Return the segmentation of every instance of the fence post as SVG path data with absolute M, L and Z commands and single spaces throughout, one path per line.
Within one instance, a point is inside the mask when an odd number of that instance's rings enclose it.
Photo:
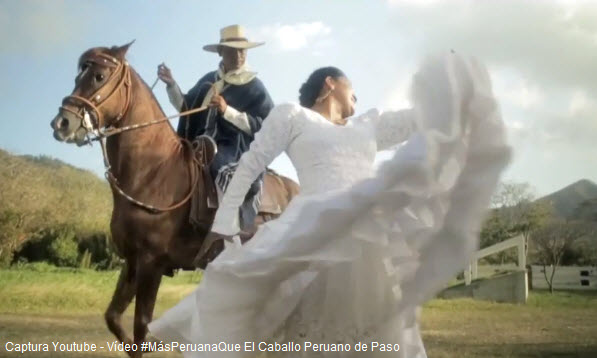
M 469 263 L 464 271 L 465 285 L 467 286 L 471 284 L 471 264 Z
M 477 279 L 478 277 L 478 261 L 475 257 L 472 262 L 472 280 Z
M 526 260 L 525 239 L 521 235 L 521 239 L 519 244 L 518 245 L 518 265 L 519 269 L 524 270 L 526 270 Z

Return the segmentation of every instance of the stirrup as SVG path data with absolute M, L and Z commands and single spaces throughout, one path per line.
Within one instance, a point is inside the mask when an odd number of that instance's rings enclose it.
M 215 140 L 211 137 L 207 135 L 200 135 L 195 138 L 191 143 L 193 148 L 194 155 L 198 162 L 202 165 L 209 166 L 215 157 L 217 153 L 218 149 Z

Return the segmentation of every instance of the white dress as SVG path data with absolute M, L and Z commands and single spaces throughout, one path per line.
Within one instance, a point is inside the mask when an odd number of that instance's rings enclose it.
M 374 110 L 350 119 L 345 126 L 334 125 L 317 113 L 295 104 L 284 104 L 274 108 L 255 137 L 249 151 L 243 155 L 218 211 L 212 231 L 235 235 L 238 231 L 238 208 L 252 182 L 276 156 L 285 150 L 295 167 L 301 184 L 301 192 L 279 218 L 262 226 L 252 240 L 243 245 L 231 244 L 208 266 L 198 289 L 149 325 L 150 332 L 161 340 L 193 344 L 225 342 L 242 344 L 241 351 L 217 353 L 216 357 L 254 357 L 260 354 L 279 357 L 426 357 L 417 324 L 416 309 L 434 294 L 462 268 L 470 255 L 477 247 L 480 226 L 501 172 L 509 161 L 510 149 L 505 143 L 505 133 L 486 69 L 475 60 L 451 54 L 428 58 L 413 79 L 412 92 L 413 109 L 382 113 Z M 392 157 L 375 171 L 373 165 L 376 152 L 404 141 Z M 292 342 L 293 352 L 259 352 L 275 343 Z M 215 356 L 213 352 L 184 352 L 185 357 Z M 349 348 L 348 352 L 322 352 L 312 349 L 318 343 L 323 350 Z M 371 350 L 374 341 L 394 351 Z M 355 352 L 355 344 L 368 344 L 368 352 Z M 245 342 L 255 342 L 254 351 L 247 351 Z

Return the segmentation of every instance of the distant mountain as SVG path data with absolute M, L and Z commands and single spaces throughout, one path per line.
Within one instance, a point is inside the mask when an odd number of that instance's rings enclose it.
M 584 201 L 580 203 L 578 207 L 573 213 L 574 218 L 588 221 L 597 222 L 597 198 L 592 198 L 594 199 L 589 199 Z
M 585 216 L 589 215 L 593 209 L 597 209 L 597 185 L 591 181 L 586 179 L 582 179 L 553 193 L 536 200 L 538 202 L 550 202 L 553 206 L 556 215 L 567 218 L 577 217 L 579 215 Z

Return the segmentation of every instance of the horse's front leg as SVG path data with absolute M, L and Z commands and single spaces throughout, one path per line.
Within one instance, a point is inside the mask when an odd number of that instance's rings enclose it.
M 109 329 L 117 338 L 120 342 L 131 345 L 132 341 L 122 326 L 121 322 L 121 318 L 134 297 L 136 290 L 136 280 L 135 263 L 127 259 L 121 269 L 117 285 L 111 301 L 104 315 L 106 323 Z
M 143 352 L 149 351 L 149 343 L 145 341 L 146 336 L 148 331 L 147 326 L 152 320 L 158 290 L 160 285 L 163 272 L 163 267 L 157 263 L 153 256 L 145 254 L 138 257 L 137 267 L 136 272 L 137 276 L 137 288 L 134 323 L 134 342 L 136 345 L 136 351 L 130 353 L 130 357 L 142 357 Z

